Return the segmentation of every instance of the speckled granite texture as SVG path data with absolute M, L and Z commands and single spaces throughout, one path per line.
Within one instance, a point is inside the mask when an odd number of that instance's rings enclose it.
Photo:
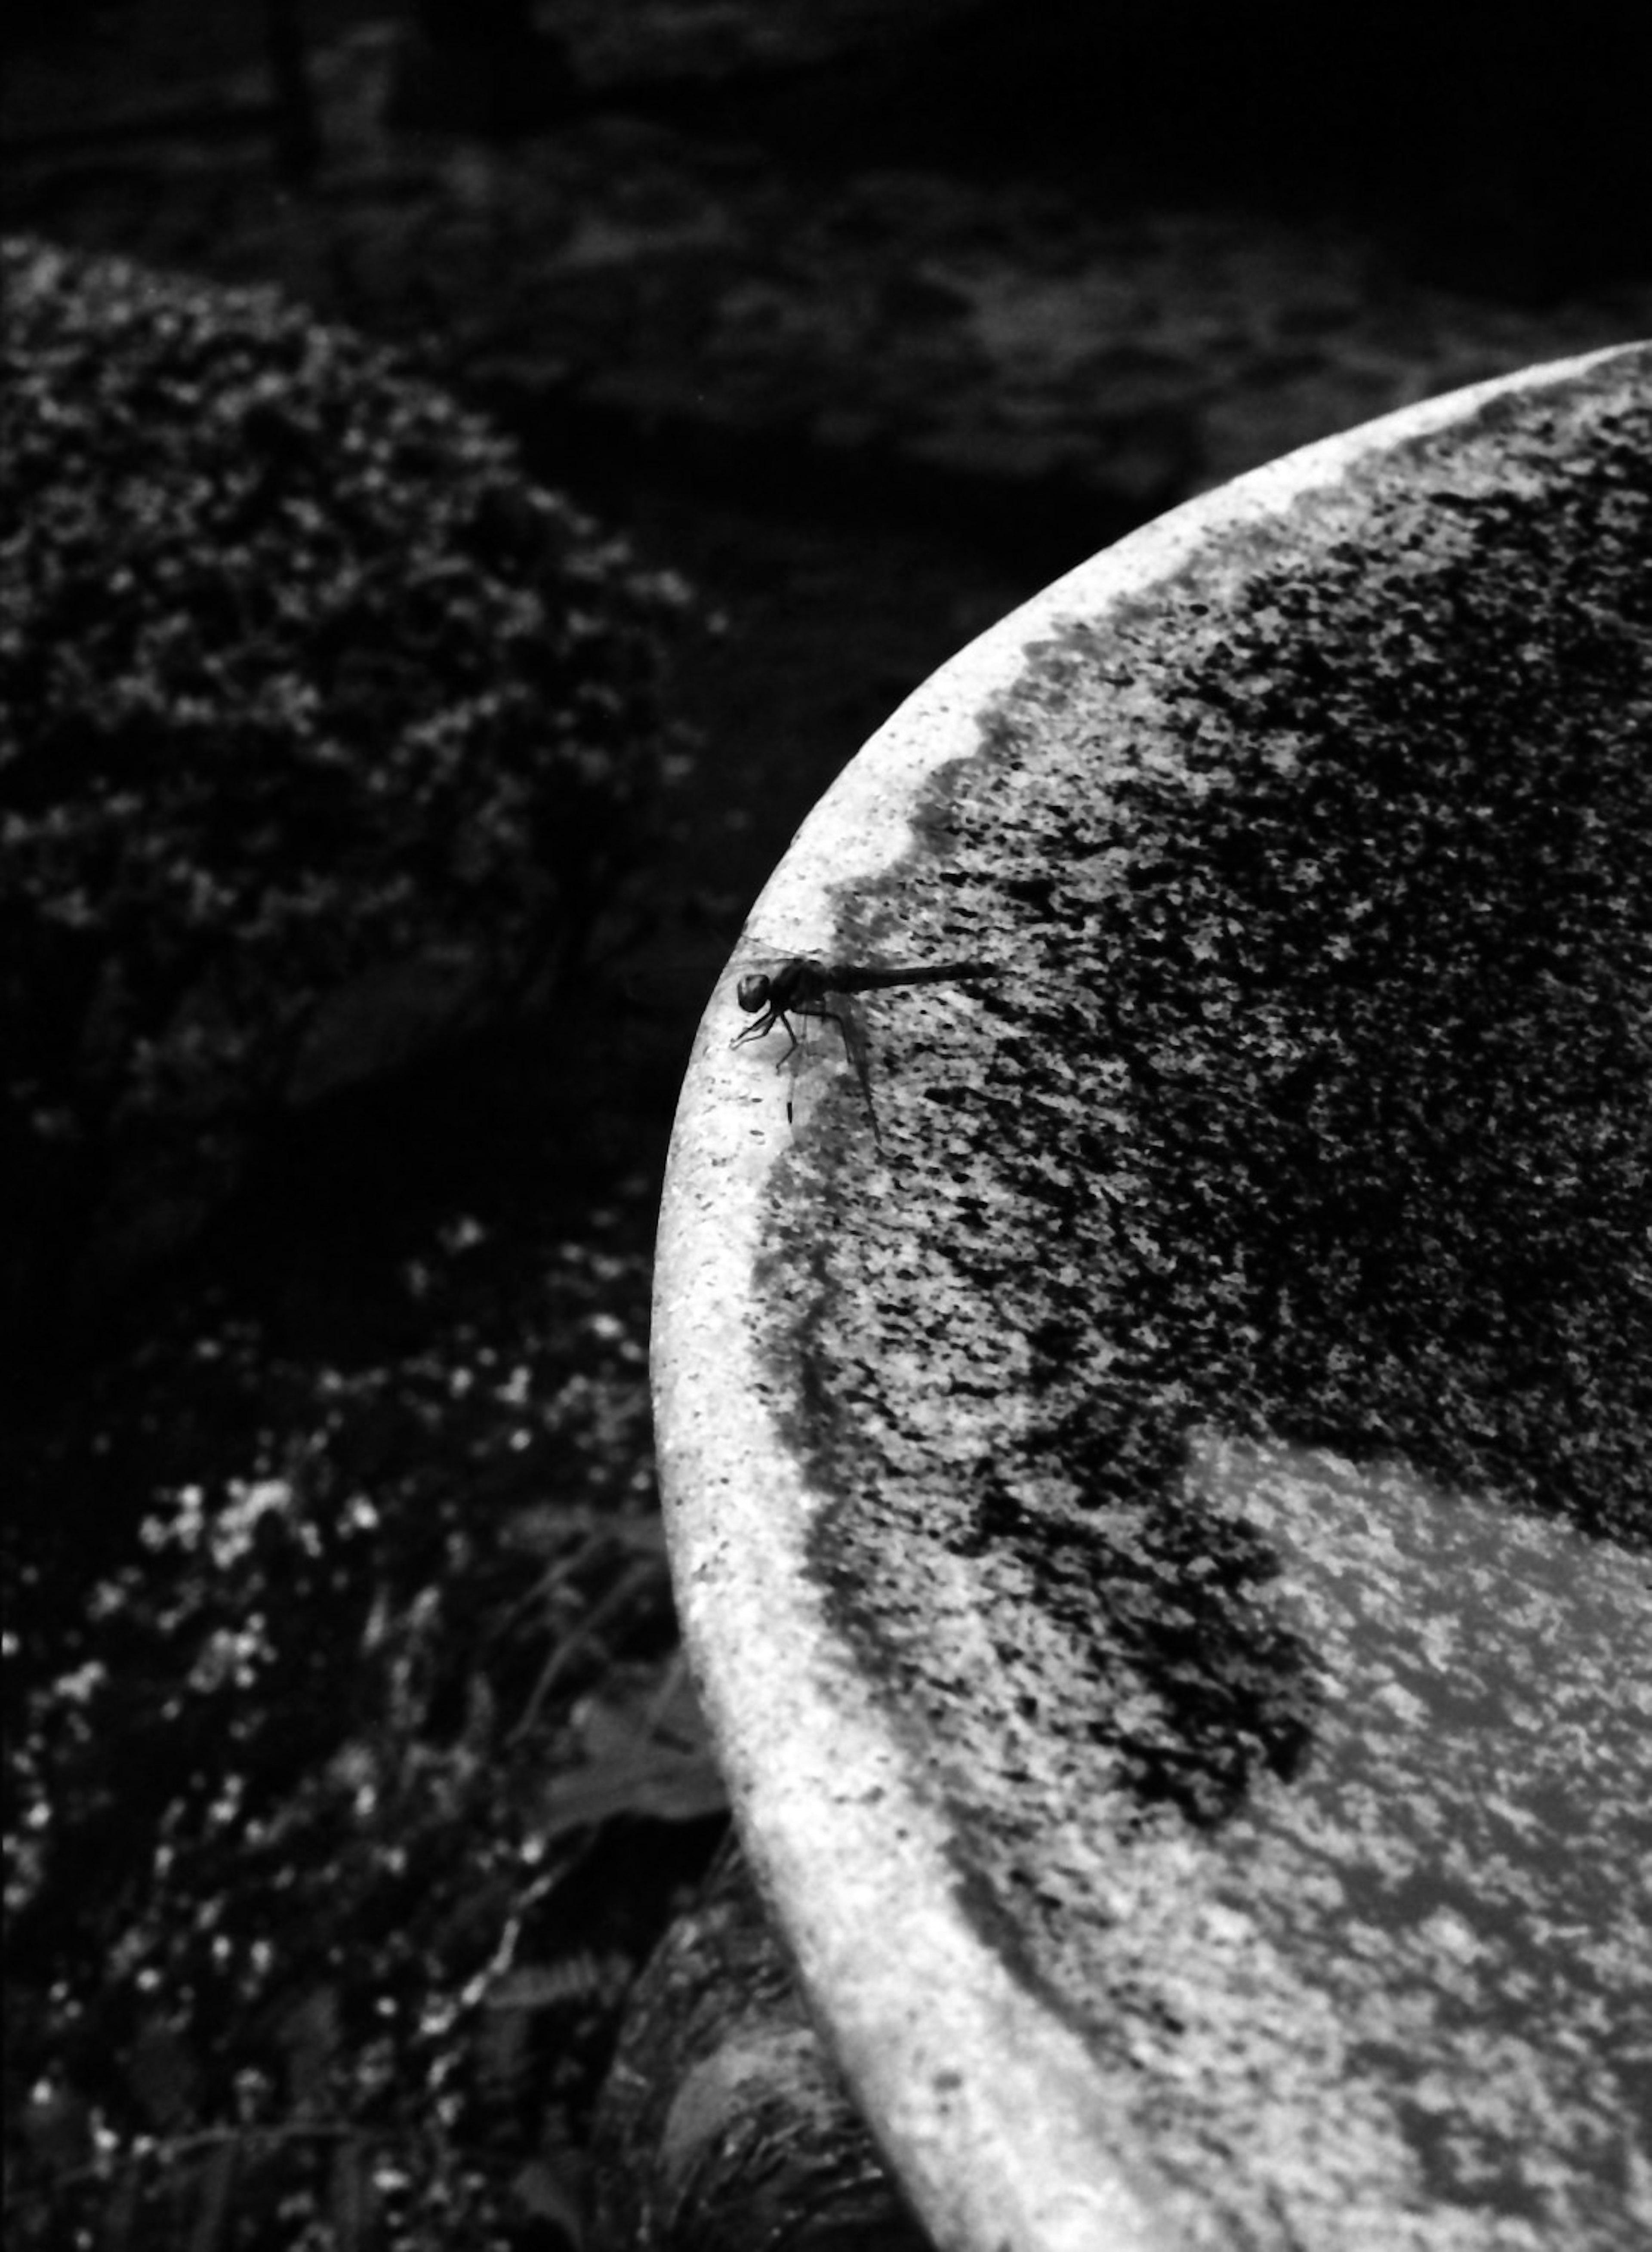
M 931 785 L 919 818 L 924 858 L 859 893 L 838 950 L 999 954 L 1011 973 L 988 992 L 935 989 L 870 1004 L 884 1142 L 877 1150 L 843 1076 L 778 1166 L 764 1270 L 774 1384 L 822 1507 L 809 1535 L 814 1582 L 907 1755 L 910 1786 L 949 1823 L 958 1894 L 981 1936 L 1083 2040 L 1113 2103 L 1152 2152 L 1173 2241 L 1200 2246 L 1521 2252 L 1652 2242 L 1652 357 L 1558 396 L 1492 402 L 1463 426 L 1355 467 L 1339 496 L 1216 538 L 1141 610 L 1049 637 L 986 717 L 981 751 Z

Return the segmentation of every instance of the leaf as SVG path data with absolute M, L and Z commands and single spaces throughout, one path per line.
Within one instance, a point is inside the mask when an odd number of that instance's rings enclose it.
M 529 2012 L 560 2005 L 569 2001 L 587 1999 L 600 1992 L 607 1984 L 607 1974 L 600 1958 L 587 1950 L 553 1963 L 518 1966 L 503 1976 L 485 1995 L 482 2005 L 486 2011 L 510 2013 Z
M 330 2205 L 337 2252 L 356 2252 L 366 2244 L 377 2214 L 377 2194 L 372 2173 L 371 2144 L 360 2137 L 351 2137 L 339 2144 L 332 2161 L 330 2186 Z
M 511 2188 L 526 2210 L 535 2217 L 560 2228 L 577 2252 L 585 2242 L 577 2194 L 544 2158 L 537 2158 L 528 2162 L 513 2179 Z
M 512 1512 L 503 1522 L 499 1537 L 503 1547 L 550 1560 L 563 1556 L 580 1541 L 599 1540 L 627 1555 L 663 1558 L 666 1550 L 663 1519 L 656 1512 L 621 1517 L 582 1504 L 534 1503 Z
M 537 1503 L 515 1511 L 503 1521 L 499 1535 L 501 1545 L 507 1549 L 550 1560 L 560 1555 L 578 1540 L 586 1537 L 591 1531 L 597 1513 L 582 1505 Z
M 195 2218 L 189 2239 L 189 2252 L 215 2252 L 222 2242 L 240 2153 L 239 2138 L 230 2137 L 215 2144 L 198 2170 L 198 2193 Z
M 471 1676 L 466 1689 L 466 1713 L 462 1740 L 463 1748 L 475 1758 L 483 1757 L 495 1738 L 497 1720 L 497 1705 L 494 1692 L 485 1674 L 479 1672 Z
M 504 2106 L 512 2102 L 522 2081 L 529 2031 L 526 2008 L 498 2005 L 490 1996 L 476 2025 L 474 2043 L 479 2073 L 494 2101 Z
M 609 1688 L 582 1701 L 577 1717 L 580 1739 L 587 1758 L 594 1763 L 665 1745 L 681 1753 L 702 1753 L 709 1749 L 709 1732 L 685 1662 L 679 1650 L 642 1679 Z
M 683 1755 L 656 1746 L 628 1757 L 614 1758 L 559 1778 L 551 1789 L 534 1834 L 547 1843 L 574 1830 L 624 1816 L 670 1822 L 688 1822 L 725 1812 L 729 1801 L 722 1776 L 708 1755 Z
M 277 2037 L 287 2054 L 289 2097 L 295 2111 L 312 2114 L 325 2110 L 330 2096 L 329 2075 L 338 2047 L 338 2000 L 337 1989 L 329 1984 L 312 1991 L 285 2013 L 277 2029 Z
M 88 2104 L 80 2092 L 60 2080 L 55 2080 L 31 2096 L 22 2116 L 23 2133 L 34 2157 L 53 2172 L 66 2172 L 87 2162 L 93 2149 Z
M 193 2121 L 201 2074 L 193 2050 L 177 2030 L 164 2023 L 152 2022 L 139 2033 L 128 2064 L 128 2081 L 135 2099 L 153 2125 L 166 2132 L 175 2131 Z
M 132 2240 L 142 2193 L 142 2171 L 139 2163 L 129 2158 L 120 2168 L 113 2190 L 105 2206 L 101 2239 L 101 2252 L 124 2252 Z

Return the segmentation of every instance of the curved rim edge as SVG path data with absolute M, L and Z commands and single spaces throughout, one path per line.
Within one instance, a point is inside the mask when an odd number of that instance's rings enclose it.
M 753 1288 L 769 1176 L 781 1146 L 754 1115 L 750 1073 L 728 1053 L 727 1025 L 709 1010 L 678 1105 L 658 1237 L 652 1364 L 660 1477 L 683 1632 L 755 1874 L 793 1953 L 803 1986 L 876 2137 L 939 2247 L 967 2252 L 1163 2252 L 1179 2240 L 1161 2215 L 1152 2164 L 1107 2099 L 1081 2041 L 985 1945 L 958 1905 L 945 1825 L 907 1782 L 907 1758 L 822 1621 L 802 1559 L 810 1521 L 829 1498 L 812 1490 L 769 1405 Z M 1272 519 L 1364 461 L 1473 418 L 1503 398 L 1569 386 L 1617 360 L 1652 359 L 1652 344 L 1631 343 L 1519 372 L 1426 400 L 1302 448 L 1189 502 L 1079 565 L 989 629 L 927 679 L 869 741 L 805 823 L 755 908 L 752 924 L 800 949 L 829 942 L 832 895 L 854 879 L 869 880 L 909 844 L 912 801 L 935 768 L 976 748 L 979 711 L 1020 670 L 1025 649 L 1065 619 L 1098 620 L 1114 603 L 1149 594 L 1213 533 Z

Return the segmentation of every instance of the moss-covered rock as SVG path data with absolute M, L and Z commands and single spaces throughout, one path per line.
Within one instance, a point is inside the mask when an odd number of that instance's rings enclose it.
M 233 291 L 16 240 L 0 247 L 7 421 L 0 561 L 0 809 L 7 874 L 0 911 L 0 1074 L 5 1091 L 4 1164 L 17 1218 L 8 1295 L 23 1303 L 75 1270 L 94 1282 L 194 1226 L 276 1109 L 372 1069 L 457 1021 L 510 1007 L 566 966 L 642 852 L 671 733 L 662 714 L 663 659 L 685 593 L 528 479 L 507 441 L 361 338 L 316 325 L 272 292 Z

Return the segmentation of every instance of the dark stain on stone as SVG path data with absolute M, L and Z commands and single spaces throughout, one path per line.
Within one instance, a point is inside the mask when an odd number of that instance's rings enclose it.
M 1167 1801 L 1197 1822 L 1217 1822 L 1241 1799 L 1258 1762 L 1286 1779 L 1294 1774 L 1309 1742 L 1318 1684 L 1310 1651 L 1251 1595 L 1279 1571 L 1269 1545 L 1241 1521 L 1215 1521 L 1177 1498 L 1183 1449 L 1179 1435 L 1148 1424 L 1126 1435 L 1102 1408 L 1100 1428 L 1052 1435 L 1063 1457 L 1079 1467 L 1083 1507 L 1096 1512 L 1093 1522 L 1048 1522 L 985 1473 L 972 1530 L 959 1553 L 1001 1548 L 1024 1564 L 1046 1616 L 1065 1629 L 1074 1658 L 1072 1689 L 1093 1706 L 1086 1730 L 1120 1754 L 1132 1788 L 1146 1805 Z M 1129 1675 L 1149 1678 L 1159 1693 L 1150 1712 L 1137 1712 L 1121 1691 Z

